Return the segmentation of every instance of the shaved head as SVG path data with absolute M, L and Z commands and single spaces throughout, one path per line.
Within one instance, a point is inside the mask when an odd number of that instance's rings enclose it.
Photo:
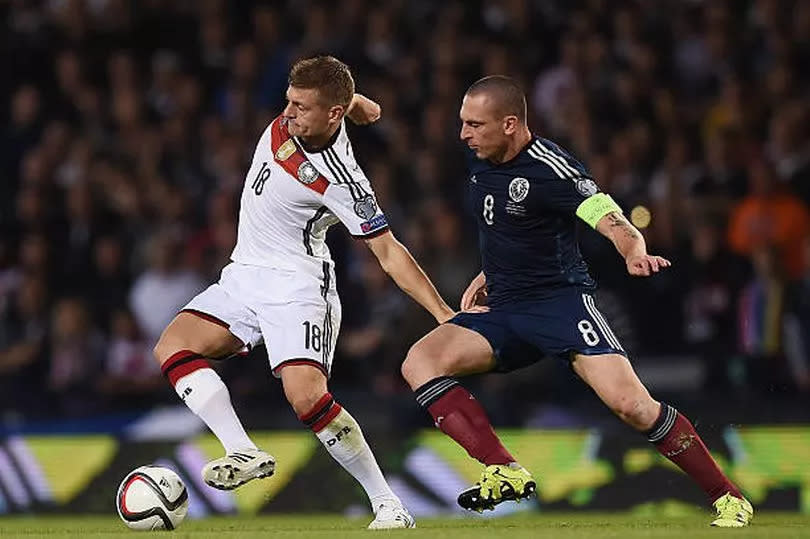
M 527 105 L 524 93 L 515 80 L 509 77 L 499 75 L 483 77 L 471 85 L 465 95 L 470 96 L 486 96 L 492 109 L 492 114 L 501 118 L 508 116 L 515 116 L 521 124 L 526 124 L 527 116 Z

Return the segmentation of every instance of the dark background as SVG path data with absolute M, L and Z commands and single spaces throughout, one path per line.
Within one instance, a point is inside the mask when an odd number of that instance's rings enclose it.
M 257 137 L 283 106 L 287 71 L 296 58 L 330 52 L 351 65 L 359 90 L 383 104 L 383 120 L 371 127 L 349 127 L 355 150 L 395 231 L 453 306 L 479 267 L 474 224 L 460 206 L 466 176 L 458 138 L 458 107 L 466 86 L 485 74 L 508 74 L 520 80 L 529 98 L 530 128 L 573 151 L 628 213 L 638 204 L 651 208 L 652 224 L 644 231 L 651 252 L 672 258 L 674 267 L 650 279 L 631 279 L 610 242 L 582 227 L 582 247 L 600 285 L 599 302 L 655 395 L 683 407 L 699 422 L 807 421 L 810 401 L 810 106 L 807 65 L 810 60 L 810 1 L 398 1 L 284 2 L 160 0 L 10 1 L 0 3 L 0 301 L 0 425 L 4 431 L 65 428 L 64 420 L 97 421 L 179 402 L 151 358 L 151 346 L 178 308 L 217 277 L 234 244 L 239 195 Z M 379 426 L 428 425 L 398 373 L 408 347 L 432 327 L 430 317 L 395 288 L 362 242 L 355 242 L 337 225 L 329 235 L 345 312 L 333 374 L 333 392 L 364 421 Z M 565 366 L 549 360 L 523 372 L 471 382 L 499 425 L 577 425 L 612 421 Z M 238 409 L 250 427 L 292 426 L 295 422 L 260 350 L 219 366 Z

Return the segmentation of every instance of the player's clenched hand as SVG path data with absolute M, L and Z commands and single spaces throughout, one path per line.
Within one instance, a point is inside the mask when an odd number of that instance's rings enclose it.
M 346 114 L 349 119 L 355 124 L 362 125 L 373 123 L 380 119 L 381 115 L 381 108 L 379 104 L 372 100 L 360 94 L 355 93 L 350 104 Z
M 631 275 L 638 276 L 648 276 L 659 271 L 664 268 L 671 266 L 671 262 L 663 257 L 646 254 L 631 257 L 627 259 L 626 263 L 628 271 Z
M 485 312 L 490 309 L 486 307 L 487 295 L 487 291 L 485 279 L 481 272 L 470 284 L 465 291 L 461 299 L 460 305 L 462 312 Z

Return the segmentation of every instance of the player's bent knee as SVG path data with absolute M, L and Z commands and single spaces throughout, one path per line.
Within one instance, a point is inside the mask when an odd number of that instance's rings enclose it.
M 171 346 L 161 335 L 161 337 L 153 348 L 152 352 L 154 358 L 161 367 L 169 358 L 180 349 L 173 346 Z
M 299 388 L 293 389 L 285 389 L 285 397 L 295 413 L 298 417 L 302 417 L 310 412 L 324 395 L 325 391 L 315 389 Z
M 153 355 L 157 362 L 161 366 L 176 353 L 182 351 L 191 351 L 202 355 L 206 357 L 218 357 L 218 347 L 205 346 L 205 345 L 185 337 L 177 332 L 167 332 L 162 335 L 153 349 Z
M 657 414 L 657 404 L 651 399 L 645 399 L 629 397 L 621 397 L 611 405 L 611 409 L 621 420 L 637 430 L 648 430 L 656 420 Z
M 409 351 L 400 368 L 401 375 L 406 382 L 413 386 L 414 381 L 418 378 L 421 370 L 420 360 Z
M 286 399 L 298 417 L 308 414 L 318 402 L 328 391 L 326 376 L 319 370 L 309 365 L 285 365 L 280 370 L 283 389 Z
M 176 353 L 182 351 L 191 351 L 205 357 L 214 358 L 226 357 L 237 352 L 243 347 L 243 343 L 227 329 L 187 313 L 182 312 L 166 327 L 152 351 L 157 362 L 161 365 Z
M 199 347 L 193 345 L 190 339 L 183 338 L 179 331 L 172 331 L 171 325 L 161 336 L 153 349 L 153 355 L 159 365 L 163 365 L 171 356 L 182 350 L 188 350 L 205 355 L 203 350 L 198 350 Z
M 184 333 L 173 321 L 166 328 L 161 335 L 152 350 L 155 360 L 161 365 L 167 361 L 174 354 L 182 350 L 191 350 L 195 352 L 202 353 L 201 351 L 192 348 L 191 340 L 184 337 Z
M 441 354 L 432 357 L 428 352 L 427 347 L 422 346 L 418 343 L 411 347 L 400 369 L 403 377 L 410 386 L 415 389 L 430 380 L 439 376 L 445 375 L 442 367 Z

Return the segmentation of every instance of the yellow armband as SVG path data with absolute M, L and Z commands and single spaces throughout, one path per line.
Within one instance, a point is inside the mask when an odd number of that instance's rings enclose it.
M 623 213 L 621 209 L 615 201 L 608 195 L 604 193 L 598 193 L 583 201 L 578 207 L 576 211 L 576 215 L 590 226 L 595 229 L 597 224 L 601 218 L 610 213 L 615 211 L 619 213 Z

